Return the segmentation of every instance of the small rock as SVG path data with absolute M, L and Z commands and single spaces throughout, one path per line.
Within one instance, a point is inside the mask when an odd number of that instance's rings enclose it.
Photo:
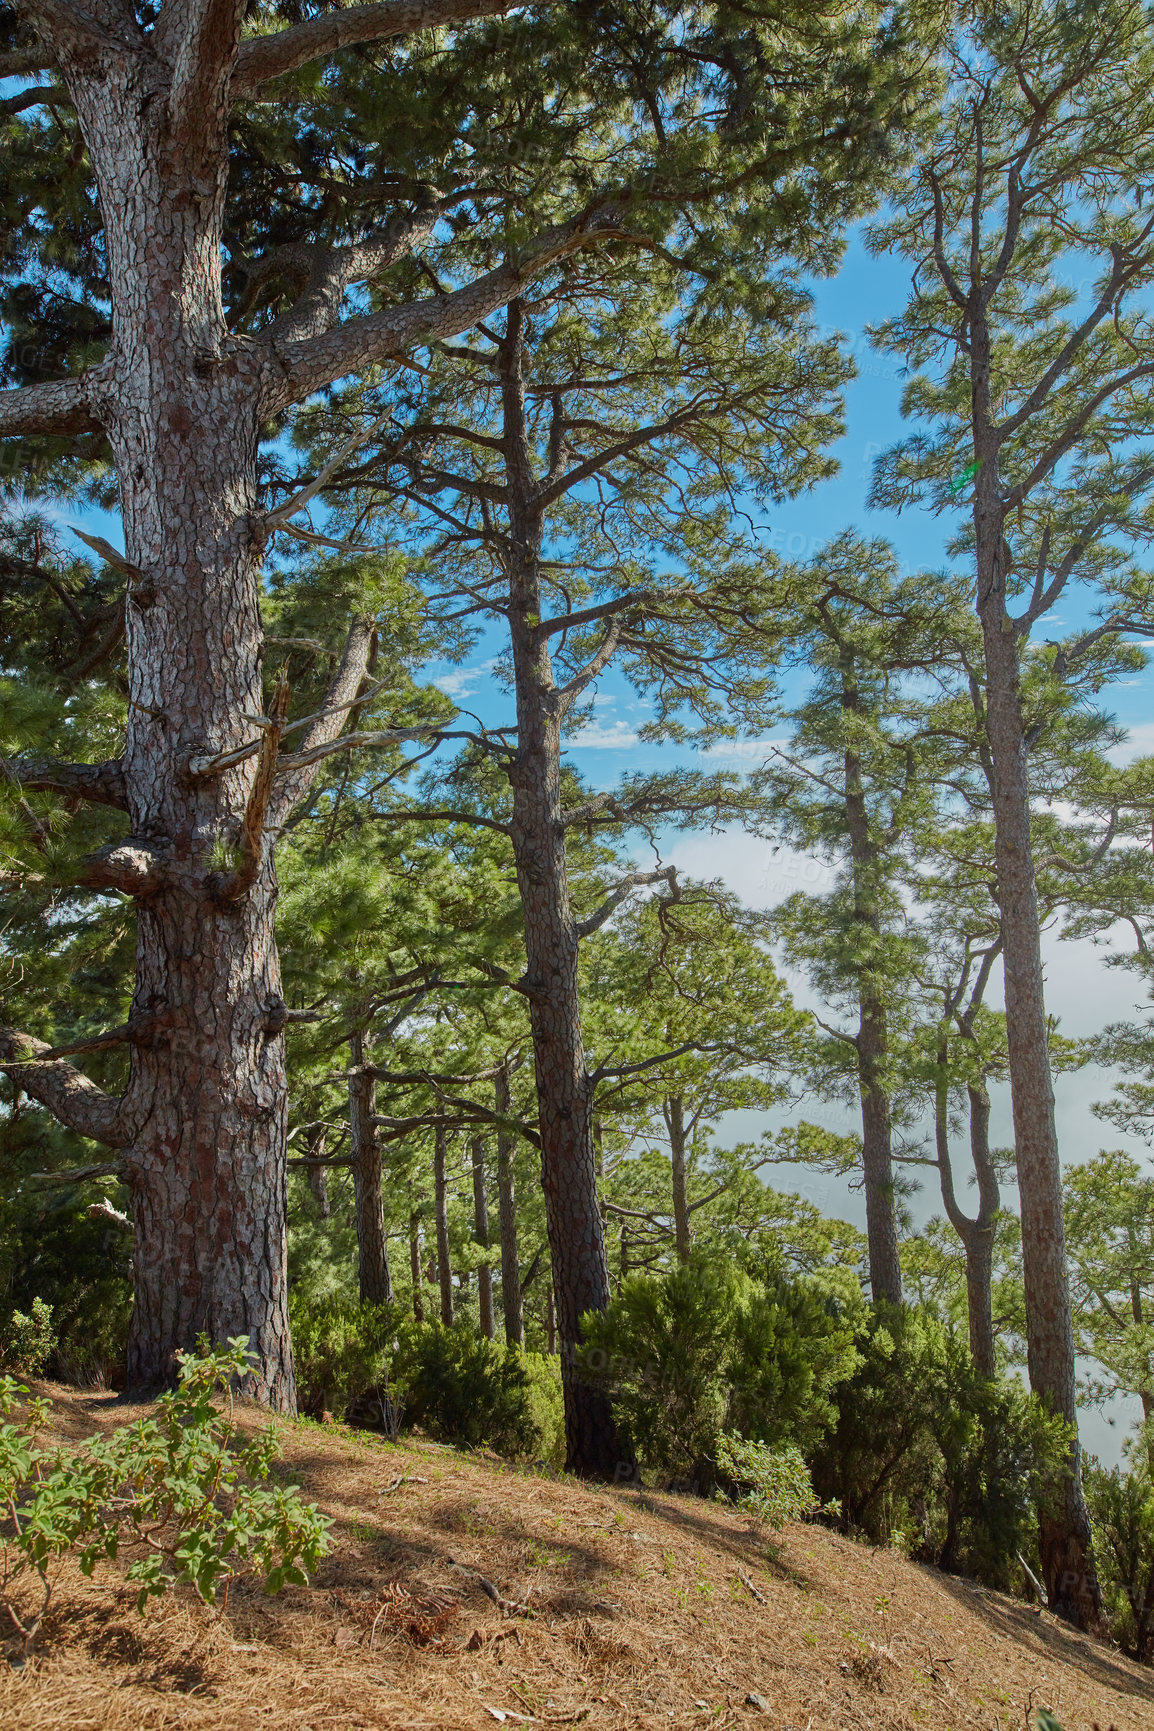
M 745 1698 L 745 1705 L 753 1707 L 759 1712 L 768 1713 L 772 1710 L 770 1704 L 764 1696 L 756 1692 L 749 1692 Z

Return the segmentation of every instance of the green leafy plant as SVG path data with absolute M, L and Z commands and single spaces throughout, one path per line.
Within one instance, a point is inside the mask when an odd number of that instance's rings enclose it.
M 723 1432 L 735 1432 L 765 1442 L 812 1441 L 835 1416 L 830 1391 L 854 1369 L 853 1324 L 838 1304 L 806 1280 L 760 1279 L 697 1250 L 686 1263 L 658 1277 L 636 1275 L 624 1281 L 606 1312 L 584 1318 L 584 1374 L 604 1382 L 645 1466 L 707 1491 L 716 1479 L 716 1445 Z
M 290 1487 L 268 1483 L 278 1439 L 271 1426 L 246 1439 L 237 1432 L 230 1397 L 223 1413 L 213 1404 L 216 1391 L 248 1373 L 251 1359 L 244 1336 L 222 1349 L 182 1360 L 178 1387 L 158 1401 L 156 1414 L 74 1447 L 43 1443 L 52 1403 L 28 1398 L 21 1423 L 10 1418 L 29 1391 L 10 1377 L 0 1379 L 0 1500 L 6 1517 L 0 1539 L 0 1599 L 27 1652 L 36 1638 L 64 1561 L 73 1554 L 89 1577 L 101 1559 L 115 1559 L 123 1546 L 143 1547 L 126 1572 L 138 1589 L 137 1610 L 178 1583 L 189 1583 L 207 1605 L 240 1574 L 256 1574 L 273 1593 L 288 1583 L 303 1585 L 330 1544 L 328 1519 Z M 42 1597 L 33 1615 L 22 1617 L 12 1599 L 13 1586 L 30 1573 L 38 1578 Z
M 57 1343 L 51 1307 L 37 1296 L 32 1302 L 29 1314 L 15 1308 L 9 1315 L 0 1338 L 0 1372 L 28 1376 L 38 1375 L 44 1368 Z
M 307 1416 L 319 1419 L 326 1410 L 343 1419 L 383 1421 L 383 1415 L 393 1413 L 389 1377 L 399 1323 L 390 1306 L 365 1304 L 335 1295 L 312 1298 L 295 1292 L 290 1296 L 290 1318 L 300 1411 Z
M 541 1398 L 533 1388 L 544 1380 L 531 1374 L 525 1354 L 514 1348 L 504 1348 L 475 1333 L 467 1321 L 448 1327 L 436 1322 L 417 1327 L 411 1325 L 402 1337 L 396 1361 L 396 1374 L 404 1403 L 406 1419 L 439 1439 L 471 1446 L 488 1446 L 500 1454 L 516 1457 L 539 1456 L 545 1438 L 540 1420 Z
M 1096 1560 L 1113 1631 L 1127 1652 L 1142 1661 L 1154 1659 L 1154 1482 L 1146 1450 L 1141 1451 L 1129 1470 L 1119 1467 L 1104 1469 L 1091 1459 L 1085 1474 L 1085 1491 L 1094 1532 Z
M 788 1522 L 805 1520 L 820 1512 L 837 1513 L 836 1507 L 824 1509 L 814 1489 L 809 1470 L 801 1450 L 793 1443 L 770 1445 L 726 1433 L 718 1439 L 716 1454 L 719 1468 L 738 1490 L 738 1506 L 746 1510 L 759 1523 L 779 1530 Z

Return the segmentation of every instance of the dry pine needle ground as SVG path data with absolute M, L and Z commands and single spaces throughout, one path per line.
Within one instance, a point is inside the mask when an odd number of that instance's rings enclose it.
M 233 1588 L 225 1617 L 214 1617 L 182 1590 L 138 1618 L 132 1595 L 108 1567 L 92 1583 L 66 1571 L 37 1656 L 22 1670 L 0 1667 L 0 1725 L 7 1731 L 159 1731 L 163 1728 L 394 1728 L 577 1725 L 589 1727 L 767 1726 L 777 1731 L 1026 1731 L 1040 1705 L 1057 1712 L 1064 1731 L 1154 1731 L 1154 1674 L 1010 1600 L 811 1527 L 793 1527 L 776 1548 L 754 1534 L 736 1512 L 691 1498 L 583 1486 L 419 1442 L 390 1445 L 336 1428 L 284 1422 L 284 1467 L 334 1519 L 337 1545 L 312 1586 L 271 1600 L 258 1590 Z M 115 1396 L 53 1389 L 59 1429 L 74 1438 L 127 1416 Z

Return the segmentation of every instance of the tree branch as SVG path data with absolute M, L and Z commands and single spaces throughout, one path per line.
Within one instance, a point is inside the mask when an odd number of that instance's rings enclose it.
M 0 778 L 27 790 L 52 792 L 83 799 L 90 803 L 107 805 L 123 810 L 127 809 L 127 794 L 121 761 L 117 760 L 96 764 L 63 763 L 37 758 L 0 758 Z
M 517 296 L 521 289 L 549 266 L 620 232 L 612 209 L 591 213 L 545 231 L 513 258 L 457 290 L 350 320 L 325 334 L 278 347 L 283 370 L 266 395 L 262 410 L 269 415 L 309 396 L 350 373 L 439 338 L 459 335 Z
M 48 1109 L 64 1125 L 79 1134 L 113 1147 L 122 1147 L 128 1139 L 123 1122 L 123 1101 L 107 1094 L 73 1066 L 61 1060 L 36 1061 L 52 1049 L 48 1044 L 14 1030 L 0 1029 L 0 1066 L 17 1086 Z
M 0 438 L 28 435 L 77 435 L 101 430 L 88 405 L 88 376 L 0 391 Z
M 272 35 L 252 38 L 241 44 L 230 87 L 234 98 L 252 95 L 261 84 L 349 46 L 402 36 L 437 27 L 502 14 L 509 10 L 514 0 L 385 0 L 381 3 L 337 10 Z
M 673 893 L 677 891 L 677 868 L 673 865 L 650 872 L 631 872 L 612 890 L 599 908 L 584 920 L 577 922 L 575 929 L 578 938 L 583 939 L 595 933 L 628 897 L 633 888 L 665 881 Z

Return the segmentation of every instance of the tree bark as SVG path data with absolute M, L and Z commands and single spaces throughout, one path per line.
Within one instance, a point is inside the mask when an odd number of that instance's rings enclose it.
M 499 1217 L 500 1226 L 502 1303 L 506 1344 L 524 1346 L 524 1318 L 519 1256 L 514 1167 L 515 1136 L 504 1128 L 499 1128 L 497 1134 Z M 507 1115 L 510 1105 L 510 1092 L 507 1072 L 502 1068 L 495 1079 L 495 1103 L 498 1114 Z
M 1007 551 L 996 443 L 985 434 L 992 420 L 990 341 L 984 316 L 974 320 L 971 338 L 971 375 L 974 400 L 976 473 L 973 512 L 977 577 L 977 609 L 983 636 L 986 679 L 985 727 L 995 831 L 995 879 L 1001 931 L 1012 1112 L 1021 1215 L 1028 1372 L 1032 1390 L 1075 1429 L 1060 1509 L 1040 1520 L 1040 1555 L 1050 1608 L 1082 1628 L 1098 1624 L 1102 1603 L 1092 1552 L 1090 1524 L 1081 1485 L 1081 1457 L 1077 1434 L 1075 1350 L 1065 1248 L 1061 1172 L 1050 1067 L 1038 906 L 1030 824 L 1030 795 L 1020 686 L 1019 635 L 1006 606 Z
M 412 1286 L 412 1301 L 414 1317 L 419 1324 L 425 1321 L 425 1313 L 422 1292 L 422 1270 L 420 1256 L 420 1222 L 418 1213 L 414 1211 L 410 1214 L 409 1233 L 410 1267 Z
M 504 452 L 508 488 L 510 536 L 506 557 L 510 631 L 516 693 L 517 749 L 510 771 L 513 805 L 510 833 L 523 912 L 527 963 L 522 986 L 529 1006 L 539 1107 L 542 1176 L 552 1267 L 565 1408 L 567 1469 L 583 1476 L 614 1479 L 635 1470 L 619 1437 L 607 1393 L 580 1373 L 581 1322 L 584 1314 L 606 1309 L 611 1291 L 595 1172 L 591 1088 L 583 1049 L 578 986 L 578 931 L 571 907 L 562 816 L 560 731 L 567 700 L 555 685 L 547 637 L 540 635 L 542 516 L 534 503 L 521 363 L 523 318 L 520 304 L 510 303 L 501 357 Z
M 442 1323 L 450 1327 L 454 1320 L 454 1302 L 448 1226 L 447 1185 L 446 1163 L 447 1159 L 447 1132 L 439 1123 L 434 1132 L 434 1183 L 437 1274 L 440 1292 L 440 1311 Z
M 372 1065 L 366 1062 L 363 1032 L 357 1029 L 350 1038 L 350 1076 L 348 1085 L 351 1146 L 351 1169 L 353 1178 L 358 1256 L 359 1295 L 362 1303 L 384 1304 L 393 1302 L 393 1290 L 388 1259 L 383 1197 L 381 1145 L 375 1123 L 375 1079 Z
M 878 957 L 881 936 L 880 879 L 882 864 L 879 845 L 872 832 L 860 756 L 850 747 L 844 753 L 844 800 L 851 859 L 854 921 L 864 936 L 864 959 L 858 969 L 859 1024 L 855 1042 L 862 1124 L 862 1151 L 871 1296 L 875 1300 L 902 1303 L 902 1281 L 899 1255 L 892 1146 L 892 1116 L 887 1076 L 889 1053 L 888 1013 Z M 853 651 L 845 642 L 839 644 L 842 709 L 859 715 L 862 705 Z
M 966 1215 L 957 1203 L 949 1145 L 948 1086 L 945 1075 L 946 1051 L 939 1052 L 940 1068 L 935 1103 L 935 1140 L 941 1192 L 946 1213 L 962 1244 L 965 1262 L 970 1353 L 980 1374 L 993 1378 L 997 1369 L 991 1293 L 993 1245 L 1000 1204 L 1000 1192 L 989 1149 L 990 1101 L 984 1085 L 969 1083 L 968 1090 L 971 1157 L 979 1189 L 979 1213 L 974 1219 Z
M 684 1096 L 676 1095 L 666 1099 L 663 1109 L 670 1141 L 672 1178 L 672 1198 L 676 1252 L 679 1262 L 687 1263 L 691 1252 L 691 1234 L 687 1187 L 686 1137 L 684 1114 Z
M 66 30 L 55 46 L 96 176 L 107 251 L 113 326 L 111 355 L 85 380 L 89 407 L 109 438 L 119 479 L 127 562 L 136 570 L 127 596 L 128 712 L 122 774 L 131 831 L 164 856 L 156 888 L 139 900 L 134 1016 L 166 1010 L 168 1034 L 133 1050 L 126 1104 L 132 1127 L 123 1158 L 135 1222 L 134 1301 L 127 1355 L 128 1386 L 148 1390 L 173 1380 L 178 1350 L 192 1350 L 201 1332 L 214 1341 L 246 1334 L 259 1362 L 246 1391 L 284 1411 L 295 1406 L 285 1270 L 286 1106 L 279 967 L 271 928 L 276 888 L 270 849 L 260 837 L 248 892 L 235 901 L 220 895 L 217 850 L 237 846 L 257 767 L 255 757 L 211 778 L 189 777 L 190 756 L 240 745 L 253 731 L 244 715 L 263 712 L 256 458 L 267 357 L 259 347 L 229 337 L 221 303 L 222 220 L 227 161 L 227 90 L 212 88 L 197 116 L 198 148 L 190 151 L 172 130 L 162 65 L 144 54 L 77 46 Z M 221 23 L 226 39 L 240 30 L 237 14 Z
M 485 1141 L 482 1136 L 473 1137 L 471 1149 L 474 1208 L 474 1235 L 477 1242 L 487 1250 L 490 1242 L 489 1233 L 485 1164 Z M 487 1262 L 478 1266 L 478 1296 L 480 1328 L 484 1337 L 491 1340 L 495 1337 L 492 1271 Z

